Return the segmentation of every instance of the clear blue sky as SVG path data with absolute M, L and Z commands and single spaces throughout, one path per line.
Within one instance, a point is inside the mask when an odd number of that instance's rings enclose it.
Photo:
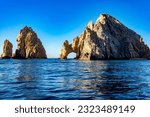
M 0 53 L 2 53 L 3 45 L 3 41 L 7 38 L 12 42 L 14 46 L 14 51 L 17 47 L 16 38 L 18 33 L 20 29 L 27 25 L 27 26 L 31 26 L 41 40 L 47 52 L 48 57 L 52 58 L 59 57 L 61 47 L 64 40 L 68 40 L 71 42 L 73 38 L 81 34 L 89 21 L 91 20 L 96 21 L 100 14 L 105 13 L 109 14 L 115 17 L 128 27 L 134 30 L 138 33 L 143 37 L 145 42 L 150 46 L 150 0 L 0 0 Z

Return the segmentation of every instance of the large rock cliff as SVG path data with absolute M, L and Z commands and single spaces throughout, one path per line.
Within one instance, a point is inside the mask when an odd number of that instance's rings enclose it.
M 37 36 L 37 35 L 31 28 L 26 26 L 26 27 L 23 28 L 19 33 L 17 39 L 18 45 L 18 49 L 16 51 L 14 58 L 19 59 L 28 59 L 39 58 L 37 59 L 43 58 L 47 58 L 46 52 L 43 46 L 41 41 L 40 40 Z
M 3 59 L 7 59 L 12 58 L 12 53 L 13 49 L 12 51 L 13 46 L 11 42 L 10 41 L 6 39 L 4 42 L 3 52 L 1 56 Z
M 72 44 L 68 45 L 70 44 L 66 40 L 67 44 L 65 43 L 64 42 L 63 47 L 61 50 L 61 54 L 60 58 L 63 59 L 67 59 L 68 54 L 72 52 L 76 53 L 76 59 L 85 60 L 99 60 L 106 59 L 104 60 L 115 59 L 127 59 L 144 58 L 148 58 L 148 56 L 150 52 L 150 50 L 148 46 L 144 44 L 143 39 L 142 37 L 132 30 L 123 25 L 122 23 L 113 17 L 107 14 L 102 14 L 97 20 L 95 24 L 93 22 L 89 22 L 89 23 L 83 33 L 79 36 L 74 39 Z

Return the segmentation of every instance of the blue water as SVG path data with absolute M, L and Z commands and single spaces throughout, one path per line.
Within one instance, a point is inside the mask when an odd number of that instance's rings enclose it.
M 68 60 L 50 59 L 45 60 L 0 60 L 0 99 L 3 100 L 63 100 L 109 100 L 107 99 L 114 100 L 125 100 L 123 99 L 130 100 L 135 99 L 150 100 L 150 61 L 144 60 L 135 60 L 127 61 L 123 60 L 123 61 L 119 60 L 109 61 L 88 61 Z

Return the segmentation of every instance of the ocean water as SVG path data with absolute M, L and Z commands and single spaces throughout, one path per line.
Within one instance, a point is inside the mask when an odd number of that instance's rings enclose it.
M 132 99 L 139 100 L 150 100 L 150 61 L 146 60 L 124 60 L 102 61 L 90 61 L 66 60 L 52 59 L 42 60 L 38 60 L 0 60 L 0 99 L 3 100 L 126 100 L 134 100 Z

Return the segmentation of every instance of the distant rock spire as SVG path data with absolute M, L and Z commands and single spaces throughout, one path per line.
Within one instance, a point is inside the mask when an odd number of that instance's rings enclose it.
M 12 53 L 13 49 L 12 51 L 13 46 L 11 42 L 10 41 L 6 39 L 4 42 L 3 52 L 1 56 L 3 59 L 7 59 L 12 58 L 12 55 L 13 51 Z

